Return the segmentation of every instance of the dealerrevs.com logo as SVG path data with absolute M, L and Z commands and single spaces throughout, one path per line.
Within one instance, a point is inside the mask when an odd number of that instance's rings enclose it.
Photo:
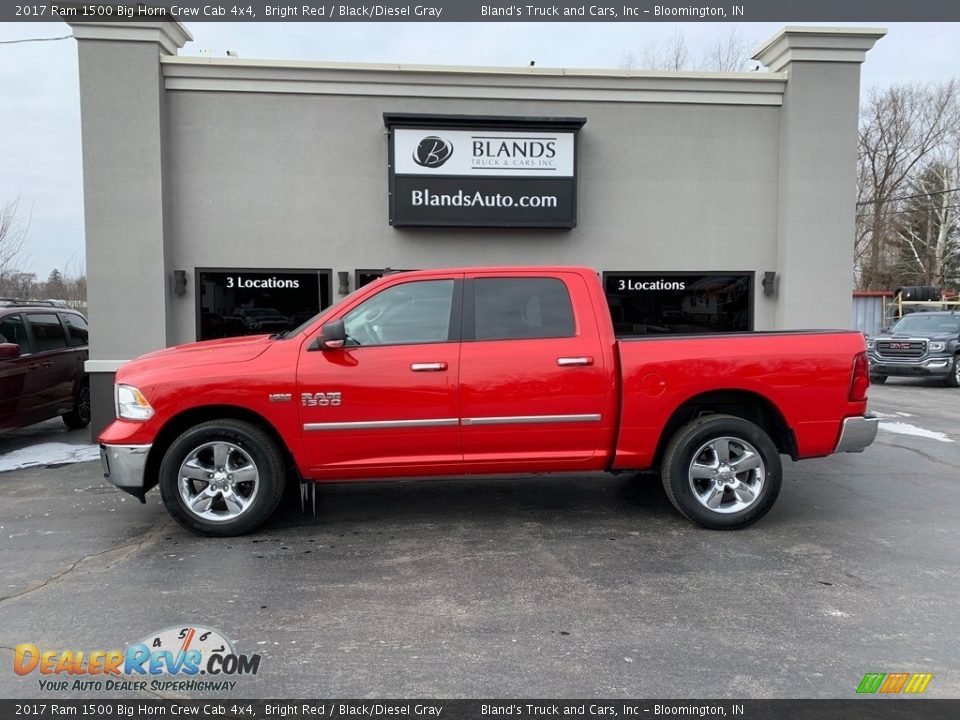
M 231 641 L 218 631 L 200 626 L 168 628 L 129 645 L 123 650 L 80 650 L 40 647 L 33 643 L 22 643 L 15 646 L 14 672 L 21 677 L 38 676 L 39 691 L 48 692 L 85 691 L 233 691 L 238 683 L 232 677 L 243 675 L 257 675 L 262 656 L 237 654 Z
M 453 152 L 453 145 L 448 141 L 436 136 L 429 136 L 422 139 L 419 143 L 413 154 L 413 159 L 418 165 L 428 168 L 437 168 L 441 166 L 449 159 Z

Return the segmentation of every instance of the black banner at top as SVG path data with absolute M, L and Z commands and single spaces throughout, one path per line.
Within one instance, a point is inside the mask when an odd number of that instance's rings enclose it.
M 266 1 L 262 0 L 192 0 L 132 2 L 128 0 L 83 3 L 16 0 L 0 4 L 0 21 L 136 21 L 169 19 L 185 22 L 563 22 L 819 22 L 862 23 L 928 21 L 960 21 L 960 2 L 953 0 L 736 0 L 730 2 L 702 1 L 680 2 L 666 0 L 560 0 L 530 3 L 526 0 L 426 0 L 422 2 L 343 0 Z

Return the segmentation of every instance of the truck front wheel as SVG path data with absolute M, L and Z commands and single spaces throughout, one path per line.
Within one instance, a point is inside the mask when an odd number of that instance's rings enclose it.
M 948 387 L 960 387 L 960 354 L 954 356 L 950 371 L 945 382 Z
M 199 534 L 214 536 L 237 536 L 256 528 L 272 514 L 281 499 L 285 476 L 283 459 L 276 445 L 269 435 L 256 426 L 246 422 L 226 419 L 202 423 L 181 434 L 166 451 L 159 470 L 159 485 L 162 499 L 168 511 L 184 527 Z
M 666 493 L 672 504 L 688 519 L 706 528 L 720 530 L 738 529 L 752 524 L 768 512 L 779 494 L 782 475 L 782 466 L 777 448 L 767 434 L 757 425 L 736 416 L 714 414 L 695 419 L 679 429 L 670 441 L 663 456 L 662 479 Z

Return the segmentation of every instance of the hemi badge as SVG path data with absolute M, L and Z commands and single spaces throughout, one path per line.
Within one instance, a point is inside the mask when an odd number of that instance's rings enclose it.
M 292 393 L 275 393 L 269 395 L 269 402 L 288 402 L 292 400 Z

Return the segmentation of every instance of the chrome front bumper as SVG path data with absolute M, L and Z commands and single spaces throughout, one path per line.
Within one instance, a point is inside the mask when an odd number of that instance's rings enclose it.
M 873 442 L 877 434 L 879 421 L 878 417 L 868 416 L 846 418 L 843 422 L 840 438 L 835 449 L 835 453 L 846 452 L 861 452 Z
M 110 445 L 100 444 L 100 455 L 104 470 L 104 475 L 112 484 L 145 502 L 145 468 L 148 455 L 152 445 Z
M 927 375 L 946 375 L 950 372 L 952 356 L 937 356 L 914 360 L 904 360 L 884 358 L 874 355 L 868 355 L 870 370 L 872 374 L 879 375 L 902 376 Z

